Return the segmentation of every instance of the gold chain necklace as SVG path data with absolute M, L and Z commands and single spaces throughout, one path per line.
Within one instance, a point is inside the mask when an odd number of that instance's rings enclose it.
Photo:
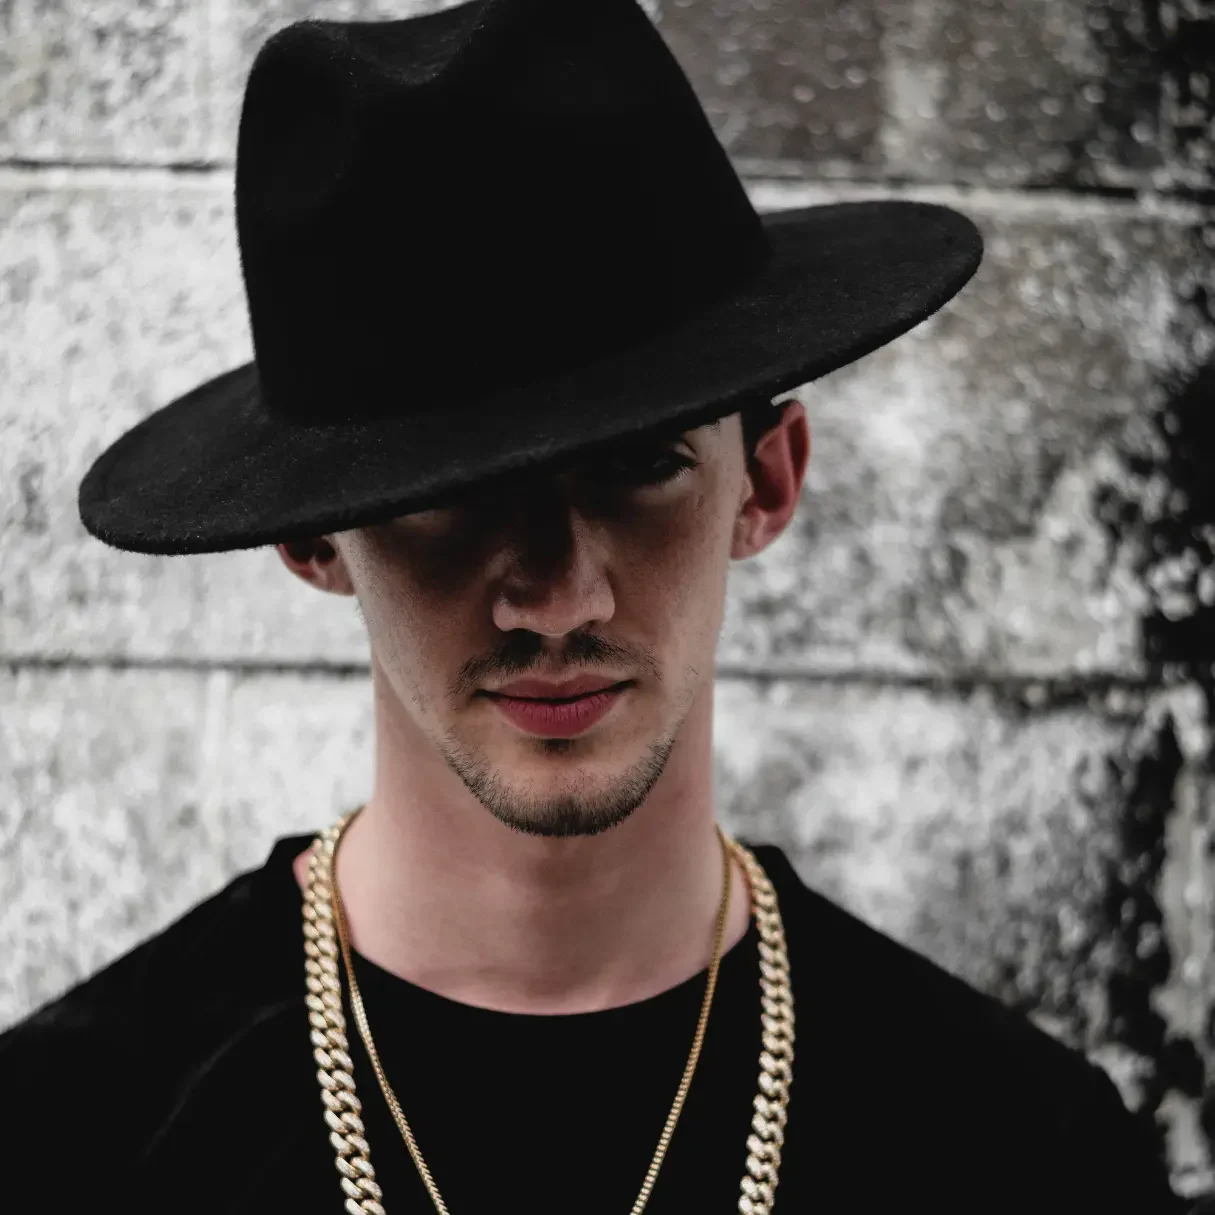
M 342 1005 L 338 955 L 345 963 L 356 1021 L 386 1100 L 438 1214 L 449 1213 L 378 1059 L 354 974 L 343 908 L 334 877 L 334 860 L 339 840 L 361 806 L 319 834 L 312 844 L 307 887 L 302 905 L 308 1013 L 325 1117 L 349 1215 L 385 1215 L 360 1116 L 361 1103 L 355 1092 Z M 719 965 L 729 897 L 729 860 L 732 853 L 743 865 L 751 892 L 751 907 L 759 932 L 762 1044 L 759 1081 L 738 1208 L 742 1215 L 769 1215 L 777 1182 L 793 1063 L 794 1015 L 785 937 L 774 888 L 753 853 L 717 829 L 723 852 L 723 896 L 717 917 L 714 950 L 693 1045 L 677 1094 L 632 1214 L 640 1215 L 647 1202 L 683 1104 L 701 1048 Z

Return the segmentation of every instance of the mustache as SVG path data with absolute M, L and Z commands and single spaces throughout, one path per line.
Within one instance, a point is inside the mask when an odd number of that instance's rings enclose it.
M 547 674 L 557 675 L 584 666 L 610 666 L 614 668 L 640 664 L 657 677 L 657 666 L 649 656 L 624 647 L 591 633 L 571 633 L 559 655 L 549 650 L 543 635 L 525 630 L 513 630 L 505 639 L 503 644 L 494 655 L 473 659 L 463 665 L 452 685 L 452 694 L 458 697 L 470 694 L 491 678 L 521 676 L 542 668 Z

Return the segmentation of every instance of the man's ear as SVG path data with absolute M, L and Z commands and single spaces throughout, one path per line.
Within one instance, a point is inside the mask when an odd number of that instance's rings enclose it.
M 304 540 L 281 543 L 275 546 L 283 562 L 294 574 L 319 589 L 342 595 L 354 595 L 355 591 L 340 550 L 330 536 L 318 536 Z
M 756 555 L 783 533 L 793 515 L 799 500 L 809 461 L 811 446 L 810 433 L 806 411 L 800 400 L 790 399 L 776 425 L 763 434 L 749 463 L 747 480 L 748 490 L 740 502 L 730 556 L 739 559 Z

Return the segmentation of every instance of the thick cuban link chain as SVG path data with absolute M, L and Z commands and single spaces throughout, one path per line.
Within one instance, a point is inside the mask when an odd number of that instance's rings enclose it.
M 752 893 L 752 907 L 759 934 L 762 1045 L 757 1093 L 753 1101 L 754 1113 L 747 1142 L 746 1174 L 742 1180 L 738 1208 L 742 1215 L 769 1215 L 778 1180 L 794 1058 L 795 1018 L 786 941 L 775 889 L 753 853 L 736 841 L 731 841 L 734 852 L 744 867 Z

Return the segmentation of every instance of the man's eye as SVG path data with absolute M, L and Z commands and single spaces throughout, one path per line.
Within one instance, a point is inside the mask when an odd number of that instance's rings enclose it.
M 636 486 L 659 485 L 672 481 L 691 469 L 697 467 L 698 462 L 690 457 L 676 452 L 625 453 L 596 462 L 591 469 L 597 478 L 617 485 Z

